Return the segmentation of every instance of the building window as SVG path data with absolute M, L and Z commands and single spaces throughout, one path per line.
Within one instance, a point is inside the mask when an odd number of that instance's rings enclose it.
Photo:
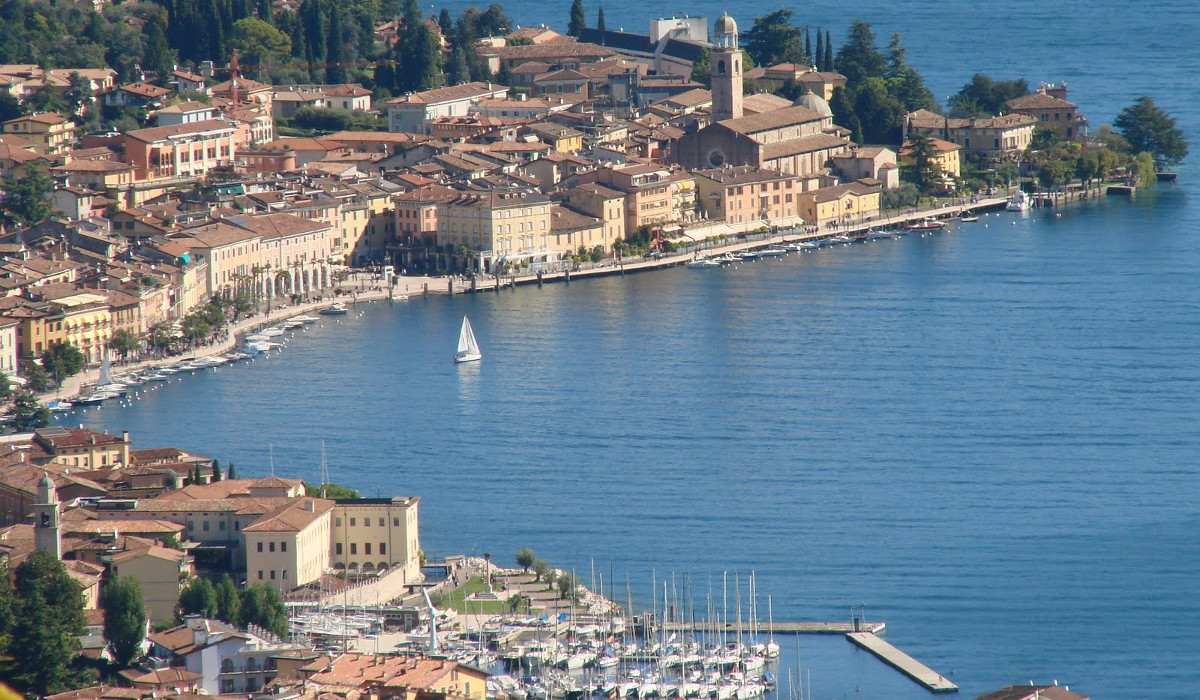
M 351 543 L 350 546 L 350 554 L 352 555 L 356 555 L 357 553 L 357 547 L 356 543 Z
M 335 519 L 335 524 L 338 528 L 342 526 L 342 520 L 340 517 Z
M 226 530 L 226 524 L 223 520 L 218 522 L 218 529 L 222 531 Z
M 207 533 L 210 529 L 210 522 L 206 520 L 202 522 L 202 530 Z
M 263 580 L 263 572 L 262 570 L 258 570 L 257 574 L 258 580 Z
M 280 544 L 280 551 L 283 552 L 287 552 L 287 542 L 283 540 Z
M 371 543 L 364 543 L 364 553 L 367 555 L 371 555 L 372 551 L 372 547 Z
M 378 524 L 381 528 L 385 526 L 385 519 L 381 517 L 381 518 L 378 519 Z
M 276 571 L 274 570 L 270 570 L 270 579 L 275 581 L 276 577 Z
M 276 551 L 275 541 L 274 543 L 273 541 L 269 543 L 269 551 L 273 553 L 274 552 Z
M 356 526 L 356 518 L 352 517 L 350 519 L 350 526 L 352 527 Z
M 386 547 L 386 543 L 380 543 L 379 546 L 379 554 L 381 555 L 385 555 L 387 554 Z
M 234 691 L 234 681 L 231 679 L 222 679 L 220 686 L 222 694 L 232 694 Z
M 261 553 L 262 552 L 264 551 L 262 542 L 258 542 L 257 545 L 257 552 Z
M 340 543 L 336 543 L 335 546 L 335 554 L 339 556 L 342 555 L 343 551 L 343 545 Z
M 400 524 L 398 516 L 397 518 L 393 518 L 393 526 L 399 527 Z

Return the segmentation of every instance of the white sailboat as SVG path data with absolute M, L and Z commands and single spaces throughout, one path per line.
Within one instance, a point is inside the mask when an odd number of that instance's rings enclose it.
M 464 316 L 457 347 L 457 351 L 454 356 L 455 363 L 462 363 L 482 360 L 482 355 L 468 318 Z

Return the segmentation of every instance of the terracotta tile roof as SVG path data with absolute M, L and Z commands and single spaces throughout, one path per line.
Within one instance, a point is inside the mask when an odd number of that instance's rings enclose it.
M 492 48 L 480 48 L 480 54 L 486 56 L 496 56 L 503 60 L 512 62 L 543 59 L 560 59 L 564 58 L 597 59 L 615 56 L 617 52 L 597 44 L 578 42 L 572 39 L 541 44 Z
M 330 230 L 330 225 L 322 221 L 313 220 L 287 213 L 274 213 L 251 216 L 226 218 L 221 220 L 256 234 L 264 241 L 303 235 L 313 234 Z
M 778 171 L 746 165 L 741 166 L 699 170 L 694 172 L 694 174 L 725 185 L 737 185 L 749 183 L 770 182 L 795 178 L 794 176 Z
M 312 676 L 309 681 L 319 686 L 348 686 L 352 687 L 381 686 L 419 690 L 432 689 L 436 683 L 456 670 L 463 670 L 486 677 L 486 672 L 459 664 L 454 660 L 410 657 L 394 657 L 360 654 L 346 654 L 332 661 L 329 668 Z
M 818 113 L 803 107 L 795 106 L 761 114 L 725 120 L 718 122 L 721 126 L 738 133 L 751 135 L 759 132 L 777 129 L 789 126 L 822 120 L 827 118 Z
M 142 82 L 136 82 L 128 85 L 121 86 L 119 90 L 147 98 L 154 99 L 170 94 L 171 90 L 150 83 Z
M 576 211 L 558 204 L 551 204 L 551 220 L 550 227 L 552 231 L 566 232 L 597 228 L 603 225 L 600 219 Z
M 843 138 L 828 134 L 816 134 L 796 139 L 767 144 L 762 147 L 762 159 L 769 160 L 804 153 L 808 153 L 850 145 L 850 142 Z
M 270 532 L 299 532 L 328 513 L 333 509 L 335 503 L 331 500 L 305 497 L 296 499 L 265 514 L 253 523 L 243 528 L 243 533 Z
M 124 441 L 122 436 L 99 432 L 84 428 L 47 427 L 35 430 L 36 439 L 52 450 L 92 445 L 105 445 L 122 444 Z M 75 286 L 71 285 L 72 291 Z
M 134 669 L 129 669 L 119 672 L 121 676 L 132 683 L 137 683 L 148 685 L 168 686 L 177 685 L 193 685 L 204 679 L 202 674 L 179 668 L 166 668 L 144 672 Z
M 1043 109 L 1070 109 L 1078 107 L 1073 103 L 1039 91 L 1034 93 L 1009 100 L 1004 105 L 1013 111 L 1020 110 Z
M 820 202 L 825 202 L 834 201 L 840 199 L 848 194 L 852 194 L 856 196 L 863 196 L 879 192 L 878 189 L 869 187 L 865 185 L 855 182 L 823 188 L 813 191 L 815 201 Z

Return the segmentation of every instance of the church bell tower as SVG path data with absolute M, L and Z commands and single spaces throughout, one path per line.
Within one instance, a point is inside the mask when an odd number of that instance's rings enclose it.
M 39 483 L 37 489 L 37 502 L 31 505 L 35 521 L 35 547 L 37 551 L 48 552 L 54 555 L 56 559 L 62 560 L 62 551 L 60 527 L 60 506 L 56 493 L 56 489 L 48 473 L 44 473 L 43 479 Z
M 738 46 L 738 29 L 735 21 L 726 12 L 714 24 L 714 44 L 711 54 L 712 117 L 714 122 L 743 117 L 743 58 Z

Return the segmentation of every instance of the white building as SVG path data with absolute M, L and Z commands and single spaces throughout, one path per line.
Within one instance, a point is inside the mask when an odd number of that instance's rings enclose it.
M 437 118 L 467 116 L 475 104 L 484 99 L 500 99 L 507 95 L 508 88 L 503 85 L 479 82 L 470 82 L 406 95 L 388 102 L 388 128 L 390 132 L 428 133 L 428 124 Z

